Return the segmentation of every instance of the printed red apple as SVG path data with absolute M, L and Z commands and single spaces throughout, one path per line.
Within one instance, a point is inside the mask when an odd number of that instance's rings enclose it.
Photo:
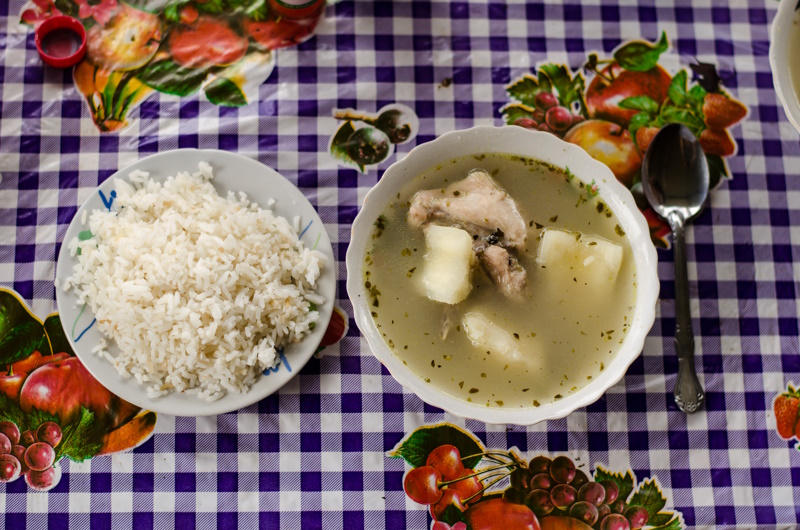
M 20 397 L 20 405 L 27 414 L 34 408 L 44 411 L 59 417 L 61 426 L 69 425 L 79 417 L 81 406 L 96 414 L 95 419 L 108 429 L 114 429 L 138 413 L 140 408 L 112 394 L 89 373 L 76 356 L 66 360 L 42 366 L 29 375 L 21 390 Z
M 39 351 L 35 351 L 24 359 L 12 364 L 13 372 L 22 372 L 28 374 L 32 372 L 38 367 L 48 363 L 61 361 L 69 358 L 71 354 L 64 352 L 52 355 L 42 355 Z
M 17 400 L 19 397 L 21 389 L 27 376 L 26 373 L 19 372 L 9 375 L 7 371 L 0 371 L 0 393 L 1 393 L 12 399 Z
M 235 32 L 228 23 L 222 20 L 208 16 L 200 16 L 191 24 L 178 27 L 170 32 L 169 43 L 172 60 L 181 66 L 192 68 L 205 68 L 211 66 L 224 66 L 232 64 L 240 60 L 246 53 L 248 46 L 248 39 Z
M 301 23 L 285 19 L 262 21 L 258 22 L 247 19 L 245 22 L 245 30 L 255 42 L 262 50 L 275 50 L 281 48 L 293 46 L 305 40 L 313 31 L 316 20 L 313 24 L 305 23 Z
M 476 503 L 465 512 L 465 519 L 471 530 L 541 530 L 540 524 L 536 516 L 527 506 L 513 503 L 501 498 L 496 498 Z
M 136 9 L 123 2 L 119 2 L 119 9 L 106 25 L 96 24 L 87 31 L 87 57 L 94 64 L 109 71 L 116 70 L 133 70 L 141 67 L 151 60 L 159 48 L 162 35 L 161 21 L 157 15 Z
M 608 166 L 620 182 L 630 189 L 635 177 L 640 173 L 642 158 L 627 129 L 623 129 L 620 125 L 607 121 L 594 119 L 585 121 L 570 129 L 564 137 L 564 140 L 582 147 L 589 155 Z
M 56 362 L 64 360 L 71 356 L 67 353 L 43 356 L 39 351 L 35 351 L 26 358 L 11 365 L 11 376 L 8 371 L 0 371 L 0 392 L 12 399 L 18 400 L 22 386 L 29 373 L 33 371 L 40 366 L 52 362 Z
M 667 96 L 668 89 L 671 82 L 671 77 L 664 69 L 658 66 L 644 72 L 638 72 L 625 70 L 615 62 L 608 66 L 601 72 L 602 76 L 597 75 L 590 84 L 585 97 L 589 115 L 593 118 L 608 120 L 622 126 L 627 127 L 632 117 L 640 111 L 620 108 L 618 103 L 626 98 L 636 96 L 647 96 L 660 105 Z M 610 83 L 604 77 L 611 79 Z

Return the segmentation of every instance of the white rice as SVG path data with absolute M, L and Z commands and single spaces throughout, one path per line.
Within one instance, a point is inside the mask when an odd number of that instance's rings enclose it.
M 128 175 L 132 184 L 116 179 L 116 211 L 94 210 L 89 217 L 90 240 L 69 242 L 69 250 L 77 260 L 72 276 L 64 281 L 63 289 L 71 289 L 94 311 L 100 331 L 120 348 L 120 354 L 110 355 L 105 340 L 92 350 L 112 363 L 123 377 L 134 377 L 154 397 L 177 391 L 193 393 L 212 402 L 228 392 L 245 392 L 263 370 L 278 363 L 277 350 L 306 336 L 319 316 L 312 306 L 325 300 L 313 291 L 326 260 L 322 253 L 304 247 L 298 237 L 299 217 L 290 222 L 248 201 L 244 194 L 219 196 L 209 181 L 213 177 L 211 167 L 203 162 L 195 175 L 183 172 L 160 183 L 151 180 L 146 172 L 134 171 Z

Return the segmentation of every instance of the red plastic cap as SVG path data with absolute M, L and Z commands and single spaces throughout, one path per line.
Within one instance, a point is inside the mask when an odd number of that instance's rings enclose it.
M 72 17 L 64 15 L 59 15 L 47 19 L 38 26 L 35 31 L 35 43 L 39 54 L 44 62 L 49 65 L 59 68 L 67 68 L 76 65 L 84 56 L 86 52 L 86 32 L 84 27 L 80 21 Z M 58 57 L 50 55 L 44 50 L 42 44 L 46 36 L 54 30 L 66 29 L 74 33 L 79 38 L 80 43 L 76 51 L 71 55 L 64 57 Z

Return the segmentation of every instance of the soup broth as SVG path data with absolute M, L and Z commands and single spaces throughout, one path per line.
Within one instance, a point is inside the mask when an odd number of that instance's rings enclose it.
M 614 358 L 629 327 L 635 291 L 635 269 L 631 248 L 618 221 L 592 188 L 565 171 L 534 160 L 508 155 L 488 154 L 461 158 L 435 167 L 407 184 L 376 221 L 366 258 L 364 284 L 373 318 L 387 345 L 419 378 L 458 398 L 490 407 L 537 407 L 573 393 L 590 383 Z M 433 301 L 425 294 L 426 254 L 431 252 L 424 228 L 409 226 L 409 211 L 416 192 L 433 189 L 446 201 L 464 197 L 449 187 L 477 169 L 483 170 L 514 202 L 524 222 L 526 239 L 505 245 L 509 266 L 515 259 L 527 275 L 526 287 L 502 289 L 478 263 L 471 266 L 471 290 L 461 302 L 450 304 Z M 537 258 L 545 231 L 567 230 L 586 252 L 592 252 L 598 243 L 617 249 L 622 259 L 614 280 L 595 281 L 580 268 L 596 259 L 586 254 L 558 264 Z M 498 230 L 483 239 L 493 244 L 512 241 L 510 234 Z M 445 219 L 438 218 L 428 224 L 449 225 Z M 479 235 L 469 235 L 478 242 Z

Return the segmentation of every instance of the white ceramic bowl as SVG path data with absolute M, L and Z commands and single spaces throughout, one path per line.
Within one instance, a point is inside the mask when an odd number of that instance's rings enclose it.
M 415 393 L 424 401 L 459 416 L 491 423 L 529 425 L 545 420 L 564 417 L 576 409 L 593 403 L 610 387 L 620 380 L 629 366 L 641 353 L 645 338 L 654 321 L 659 288 L 656 251 L 651 241 L 647 224 L 629 191 L 618 182 L 608 167 L 594 160 L 580 147 L 567 143 L 550 134 L 516 127 L 499 128 L 482 126 L 446 134 L 433 141 L 414 148 L 404 159 L 393 164 L 375 187 L 370 190 L 352 228 L 351 241 L 346 255 L 348 295 L 353 305 L 356 322 L 374 354 L 401 384 Z M 375 219 L 404 185 L 430 168 L 459 157 L 483 153 L 501 153 L 534 158 L 562 168 L 568 167 L 577 178 L 588 184 L 593 180 L 597 183 L 600 196 L 616 215 L 631 244 L 637 272 L 637 288 L 631 328 L 616 357 L 599 376 L 584 388 L 550 404 L 520 409 L 490 408 L 452 396 L 425 382 L 407 367 L 385 343 L 370 314 L 367 294 L 364 289 L 364 258 Z
M 244 192 L 262 208 L 270 198 L 277 200 L 272 211 L 290 220 L 295 216 L 300 216 L 302 227 L 307 227 L 300 237 L 307 246 L 315 246 L 328 257 L 328 262 L 319 279 L 317 292 L 327 300 L 319 306 L 319 325 L 302 341 L 285 348 L 279 368 L 265 372 L 246 393 L 228 393 L 216 401 L 209 403 L 193 395 L 174 393 L 153 399 L 148 397 L 145 387 L 137 384 L 133 378 L 123 379 L 108 361 L 91 352 L 102 338 L 90 309 L 83 309 L 73 291 L 56 288 L 56 299 L 65 333 L 77 356 L 96 379 L 113 393 L 141 407 L 161 413 L 179 416 L 198 416 L 215 415 L 237 410 L 261 400 L 282 387 L 306 364 L 318 347 L 332 314 L 336 288 L 336 266 L 329 237 L 316 211 L 300 191 L 292 183 L 270 168 L 252 159 L 233 153 L 216 150 L 183 149 L 164 152 L 142 159 L 108 178 L 84 203 L 77 212 L 66 232 L 58 259 L 56 276 L 61 286 L 71 274 L 76 260 L 68 251 L 68 242 L 88 228 L 80 223 L 83 212 L 113 207 L 112 200 L 116 178 L 125 179 L 132 170 L 149 171 L 152 178 L 162 181 L 180 171 L 196 171 L 199 161 L 209 162 L 214 171 L 213 185 L 224 197 L 228 191 Z M 113 356 L 119 350 L 113 342 L 108 350 Z
M 800 23 L 800 11 L 797 10 L 799 0 L 781 0 L 771 28 L 769 56 L 775 90 L 787 116 L 795 128 L 800 132 L 800 101 L 793 86 L 789 66 L 792 53 L 790 49 L 794 44 L 792 37 L 792 29 L 795 25 Z M 795 67 L 800 69 L 800 63 Z

